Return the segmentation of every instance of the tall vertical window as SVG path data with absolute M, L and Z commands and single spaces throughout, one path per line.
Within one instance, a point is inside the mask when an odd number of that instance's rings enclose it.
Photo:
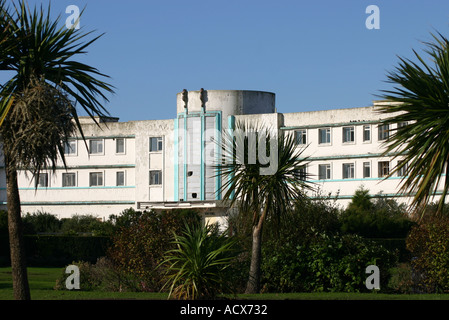
M 39 173 L 39 174 L 36 179 L 36 187 L 48 187 L 48 173 Z
M 354 163 L 347 163 L 343 164 L 343 179 L 353 179 L 355 176 Z
M 67 155 L 76 155 L 77 151 L 77 141 L 75 140 L 70 140 L 66 142 L 64 146 L 64 154 Z
M 103 186 L 103 172 L 91 172 L 89 175 L 89 182 L 91 187 L 96 186 Z
M 343 143 L 346 143 L 355 142 L 355 138 L 354 127 L 352 126 L 350 127 L 343 127 Z
M 297 145 L 303 145 L 307 144 L 307 133 L 306 129 L 302 129 L 300 130 L 296 130 L 295 133 L 295 140 Z
M 363 128 L 363 141 L 366 142 L 371 141 L 371 126 L 369 125 L 364 125 Z
M 160 170 L 152 170 L 148 173 L 150 174 L 149 179 L 150 185 L 161 185 L 162 183 L 162 171 Z
M 115 139 L 116 143 L 116 153 L 119 154 L 124 154 L 125 152 L 125 139 L 123 138 L 117 138 Z
M 324 180 L 331 179 L 331 168 L 330 164 L 323 164 L 319 165 L 319 178 L 320 180 Z
M 75 187 L 76 185 L 76 174 L 74 173 L 63 173 L 62 176 L 62 183 L 63 187 Z
M 319 144 L 330 144 L 331 142 L 331 132 L 330 128 L 321 128 L 323 129 L 319 129 Z
M 89 154 L 103 154 L 104 149 L 103 146 L 103 139 L 92 139 L 90 140 L 89 141 Z
M 371 163 L 369 162 L 364 162 L 363 165 L 363 178 L 370 178 L 371 176 Z
M 123 171 L 117 171 L 116 174 L 116 186 L 125 186 L 125 172 Z
M 378 162 L 378 177 L 384 177 L 388 175 L 389 173 L 389 162 L 387 161 L 382 161 Z
M 150 152 L 161 151 L 162 151 L 163 145 L 162 141 L 162 137 L 150 137 Z
M 379 125 L 378 128 L 378 140 L 380 141 L 388 139 L 389 135 L 389 125 L 387 124 L 385 125 Z

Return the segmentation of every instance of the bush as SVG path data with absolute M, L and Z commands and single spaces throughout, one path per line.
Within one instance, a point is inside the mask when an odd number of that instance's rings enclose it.
M 386 287 L 389 276 L 388 270 L 397 263 L 396 253 L 388 250 L 383 247 L 356 235 L 336 235 L 330 236 L 324 233 L 317 233 L 313 240 L 308 243 L 297 245 L 290 242 L 278 247 L 275 251 L 264 250 L 264 258 L 262 266 L 265 290 L 279 292 L 319 292 L 323 291 L 336 292 L 359 292 L 368 291 L 365 285 L 365 281 L 368 276 L 365 272 L 367 266 L 376 265 L 380 268 L 381 288 Z
M 196 211 L 188 210 L 168 210 L 160 213 L 153 212 L 146 212 L 136 213 L 135 219 L 133 218 L 120 229 L 113 238 L 113 243 L 108 253 L 108 256 L 120 271 L 135 278 L 139 285 L 137 290 L 148 291 L 159 291 L 163 285 L 162 281 L 163 275 L 162 271 L 156 267 L 163 261 L 163 256 L 166 251 L 174 248 L 173 241 L 174 233 L 180 233 L 185 223 L 192 225 L 200 223 L 200 218 Z M 129 215 L 130 211 L 125 214 Z
M 121 272 L 116 269 L 111 261 L 105 257 L 100 257 L 95 264 L 83 261 L 73 262 L 70 264 L 78 266 L 80 273 L 80 291 L 91 291 L 93 290 L 110 292 L 131 291 L 138 286 L 136 283 L 128 277 L 124 276 Z M 57 290 L 68 290 L 66 287 L 66 279 L 70 274 L 65 273 L 66 267 L 62 271 L 61 276 L 56 281 L 54 289 Z
M 382 197 L 372 200 L 368 193 L 370 192 L 360 187 L 356 192 L 346 210 L 342 213 L 341 220 L 341 232 L 346 233 L 357 234 L 369 238 L 405 238 L 410 231 L 414 223 L 408 216 L 405 205 L 397 203 L 395 200 Z
M 412 253 L 412 266 L 419 275 L 417 285 L 421 291 L 428 292 L 445 293 L 449 292 L 449 218 L 445 216 L 441 217 L 430 216 L 426 218 L 418 225 L 413 228 L 407 239 L 407 249 Z

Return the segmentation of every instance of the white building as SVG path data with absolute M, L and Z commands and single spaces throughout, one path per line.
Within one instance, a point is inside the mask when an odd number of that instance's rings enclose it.
M 337 195 L 340 203 L 344 206 L 353 195 L 356 189 L 363 185 L 374 196 L 381 194 L 397 197 L 401 201 L 407 201 L 408 197 L 397 193 L 401 176 L 384 179 L 385 175 L 396 166 L 398 160 L 382 156 L 382 143 L 388 136 L 388 129 L 378 125 L 383 115 L 376 111 L 376 105 L 368 107 L 296 113 L 278 113 L 275 106 L 275 95 L 269 92 L 228 90 L 202 90 L 177 93 L 177 119 L 120 122 L 115 118 L 104 119 L 98 127 L 90 118 L 82 118 L 83 131 L 87 139 L 86 143 L 79 137 L 73 137 L 66 149 L 66 170 L 62 165 L 54 172 L 48 171 L 35 178 L 26 172 L 19 172 L 19 186 L 23 212 L 43 211 L 55 214 L 60 217 L 69 217 L 75 214 L 91 214 L 106 218 L 111 214 L 117 214 L 130 207 L 140 210 L 150 209 L 197 208 L 210 220 L 221 219 L 227 210 L 218 191 L 222 182 L 217 178 L 211 164 L 207 159 L 218 159 L 220 151 L 213 139 L 220 139 L 220 135 L 237 121 L 259 121 L 277 130 L 296 134 L 298 148 L 305 148 L 303 155 L 309 157 L 309 163 L 305 169 L 324 195 L 328 194 Z M 6 208 L 6 187 L 4 166 L 0 163 L 0 205 Z

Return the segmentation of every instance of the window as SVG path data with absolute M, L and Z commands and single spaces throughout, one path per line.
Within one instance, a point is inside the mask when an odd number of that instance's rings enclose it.
M 123 171 L 117 171 L 116 174 L 116 186 L 125 186 L 125 172 Z
M 402 122 L 399 122 L 397 126 L 399 127 L 397 128 L 402 128 L 408 125 L 408 122 L 406 121 Z
M 378 176 L 380 177 L 384 177 L 388 175 L 389 173 L 389 162 L 387 161 L 380 161 L 378 164 Z
M 162 137 L 150 137 L 150 152 L 162 151 Z
M 125 152 L 125 139 L 123 138 L 116 138 L 116 153 L 119 154 L 124 154 Z
M 385 125 L 379 125 L 378 130 L 378 140 L 380 141 L 388 139 L 389 135 L 389 125 L 387 124 Z
M 348 143 L 356 141 L 355 140 L 354 129 L 353 125 L 352 127 L 343 127 L 343 143 Z
M 101 139 L 93 139 L 89 140 L 89 154 L 103 154 L 103 140 Z
M 321 164 L 323 165 L 319 165 L 319 179 L 322 180 L 330 179 L 331 177 L 331 168 L 330 164 Z
M 364 162 L 363 165 L 363 178 L 367 178 L 371 177 L 371 163 L 369 162 Z
M 36 187 L 48 187 L 48 173 L 39 173 L 39 174 L 36 180 Z
M 345 163 L 347 164 L 343 164 L 343 179 L 350 179 L 354 178 L 355 174 L 354 169 L 354 163 Z
M 296 178 L 302 181 L 306 181 L 307 177 L 307 166 L 305 165 L 297 167 L 296 166 L 295 174 L 294 172 L 295 178 Z
M 364 125 L 363 128 L 363 140 L 364 142 L 371 141 L 371 126 L 369 125 Z
M 162 183 L 162 171 L 160 170 L 153 170 L 151 171 L 150 172 L 150 185 L 161 185 Z
M 103 172 L 93 172 L 89 174 L 89 183 L 91 187 L 99 186 L 103 186 Z
M 398 177 L 401 177 L 406 176 L 407 168 L 407 163 L 404 163 L 404 161 L 398 161 L 397 165 L 398 167 L 397 173 Z
M 295 140 L 297 145 L 303 145 L 307 144 L 307 133 L 306 129 L 303 129 L 295 131 Z
M 319 144 L 330 144 L 331 142 L 331 135 L 330 128 L 322 128 L 324 129 L 319 129 Z
M 74 173 L 64 173 L 63 172 L 62 177 L 63 182 L 62 180 L 63 187 L 75 187 L 76 185 L 76 174 Z
M 76 155 L 77 151 L 77 141 L 75 140 L 71 140 L 67 142 L 66 142 L 64 146 L 64 154 L 67 155 Z

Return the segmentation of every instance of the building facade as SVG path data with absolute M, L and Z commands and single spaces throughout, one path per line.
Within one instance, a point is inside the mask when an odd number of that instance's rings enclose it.
M 223 181 L 215 173 L 214 165 L 221 156 L 218 144 L 224 131 L 232 128 L 236 121 L 256 122 L 262 123 L 279 132 L 294 134 L 298 148 L 303 149 L 301 156 L 307 157 L 307 163 L 302 169 L 320 191 L 321 195 L 337 196 L 338 203 L 345 207 L 358 187 L 364 186 L 374 196 L 382 194 L 405 202 L 409 200 L 406 195 L 397 194 L 402 175 L 399 171 L 396 176 L 384 179 L 401 159 L 393 159 L 393 155 L 383 156 L 383 144 L 388 137 L 390 129 L 379 125 L 383 115 L 376 111 L 376 103 L 368 107 L 292 113 L 278 113 L 275 104 L 275 94 L 268 92 L 233 90 L 202 90 L 195 91 L 177 93 L 177 118 L 167 120 L 150 120 L 119 122 L 117 118 L 102 119 L 99 126 L 89 118 L 81 118 L 86 142 L 80 137 L 71 138 L 65 149 L 67 167 L 60 166 L 54 171 L 44 171 L 37 177 L 30 176 L 29 172 L 19 172 L 19 187 L 23 212 L 49 212 L 61 217 L 69 217 L 75 214 L 90 214 L 105 218 L 131 207 L 140 210 L 160 210 L 178 208 L 197 208 L 208 220 L 219 221 L 229 212 L 220 192 Z M 0 205 L 6 208 L 6 184 L 4 165 L 0 163 Z

